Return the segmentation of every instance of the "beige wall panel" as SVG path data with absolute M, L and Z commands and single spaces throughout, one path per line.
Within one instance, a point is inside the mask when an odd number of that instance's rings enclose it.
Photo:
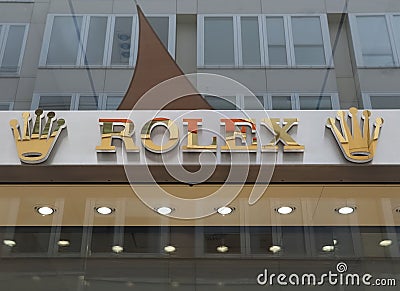
M 138 3 L 141 7 L 145 14 L 148 13 L 176 13 L 176 0 L 162 0 L 164 1 L 156 0 L 138 0 Z M 116 2 L 120 2 L 118 1 L 113 1 Z M 133 1 L 127 0 L 131 2 Z
M 230 78 L 241 83 L 246 86 L 255 93 L 259 92 L 261 93 L 266 91 L 267 87 L 265 75 L 265 70 L 263 69 L 206 69 L 199 69 L 198 72 L 201 73 L 208 73 L 219 74 Z
M 42 24 L 30 24 L 29 29 L 28 36 L 23 59 L 21 71 L 21 77 L 35 77 L 36 75 L 39 62 L 39 59 L 42 45 L 42 41 L 44 32 L 45 24 L 41 23 Z
M 31 19 L 32 11 L 33 7 L 33 3 L 1 3 L 0 16 L 0 22 L 5 23 L 29 23 Z
M 198 1 L 196 0 L 177 0 L 177 13 L 182 14 L 195 14 L 197 13 Z
M 104 92 L 106 92 L 125 93 L 131 80 L 133 74 L 133 70 L 131 69 L 110 69 L 106 71 L 105 78 Z
M 329 0 L 325 0 L 325 2 L 327 13 L 341 13 L 345 10 L 346 0 L 333 0 L 335 1 Z
M 13 101 L 15 97 L 17 90 L 19 78 L 0 78 L 0 89 L 1 87 L 0 94 L 0 101 Z
M 31 23 L 46 23 L 47 16 L 49 9 L 49 3 L 35 3 L 33 9 L 31 21 Z
M 135 1 L 124 0 L 120 0 L 122 1 L 112 1 L 112 13 L 119 14 L 117 13 L 124 14 L 132 14 L 136 13 Z
M 38 70 L 37 82 L 35 88 L 35 93 L 59 93 L 63 92 L 74 93 L 76 92 L 85 93 L 93 92 L 92 91 L 89 75 L 86 70 L 73 69 L 67 70 L 60 70 L 54 69 L 44 70 Z M 102 92 L 104 87 L 105 71 L 103 70 L 91 70 L 91 76 L 93 80 L 95 91 Z
M 71 1 L 73 10 L 76 14 L 91 13 L 89 14 L 102 13 L 112 13 L 112 1 L 86 0 L 84 1 Z M 50 2 L 49 13 L 71 14 L 71 8 L 68 1 L 62 0 L 54 0 Z
M 311 70 L 309 69 L 287 69 L 275 70 L 271 69 L 267 71 L 267 87 L 268 91 L 277 92 L 312 92 L 316 93 L 320 92 L 324 86 L 324 92 L 337 92 L 336 78 L 334 70 L 316 69 Z M 325 84 L 325 78 L 327 79 Z
M 386 92 L 390 93 L 391 92 L 396 93 L 400 92 L 400 70 L 396 69 L 359 69 L 358 72 L 360 84 L 361 92 L 365 93 L 366 92 L 379 92 L 383 93 Z
M 343 78 L 339 77 L 335 80 L 337 81 L 339 96 L 341 107 L 342 108 L 349 108 L 344 105 L 350 103 L 355 105 L 362 104 L 361 100 L 361 96 L 360 98 L 358 98 L 355 87 L 354 79 L 352 78 Z
M 18 101 L 27 101 L 31 102 L 35 85 L 36 78 L 20 78 L 18 85 L 18 87 L 15 100 Z
M 278 13 L 282 14 L 289 13 L 321 13 L 326 12 L 325 4 L 325 0 L 304 0 L 300 1 L 286 0 L 282 0 L 278 1 L 274 0 L 261 0 L 262 6 L 262 13 Z
M 234 14 L 247 13 L 260 13 L 261 9 L 260 0 L 249 0 L 245 1 L 239 0 L 232 0 L 228 1 L 224 0 L 199 0 L 198 7 L 198 13 L 201 14 L 234 13 Z
M 348 11 L 351 13 L 371 12 L 375 13 L 380 12 L 399 12 L 400 10 L 400 1 L 396 0 L 382 0 L 378 1 L 370 0 L 350 0 L 349 3 L 348 7 Z
M 197 40 L 196 30 L 197 26 L 196 23 L 197 19 L 195 15 L 177 15 L 177 25 L 176 48 L 176 60 L 178 64 L 185 73 L 192 73 L 196 72 Z

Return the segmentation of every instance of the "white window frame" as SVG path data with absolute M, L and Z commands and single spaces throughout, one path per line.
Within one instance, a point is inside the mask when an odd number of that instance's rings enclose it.
M 393 23 L 393 19 L 395 15 L 400 17 L 400 13 L 357 13 L 355 14 L 349 14 L 349 18 L 350 26 L 353 42 L 354 51 L 357 67 L 362 68 L 384 68 L 388 67 L 391 68 L 400 66 L 400 36 L 397 35 L 400 31 L 396 35 Z M 360 41 L 358 26 L 357 21 L 357 17 L 375 17 L 384 16 L 386 21 L 386 25 L 388 30 L 390 44 L 393 56 L 394 62 L 394 66 L 381 65 L 383 66 L 373 66 L 365 65 L 364 62 L 361 47 L 361 39 Z
M 375 109 L 373 108 L 372 108 L 371 97 L 372 96 L 378 96 L 400 98 L 400 92 L 386 93 L 382 93 L 376 92 L 378 93 L 372 92 L 368 92 L 370 93 L 362 93 L 362 98 L 363 106 L 365 109 Z M 397 108 L 393 108 L 394 111 Z M 381 110 L 385 110 L 385 109 L 378 109 Z
M 278 67 L 287 68 L 329 68 L 333 67 L 333 60 L 328 23 L 326 14 L 294 14 L 289 15 L 285 14 L 242 14 L 238 15 L 228 14 L 199 14 L 197 17 L 197 67 L 202 68 L 233 68 L 270 67 L 274 68 Z M 295 63 L 295 59 L 291 21 L 291 17 L 319 17 L 320 21 L 325 58 L 325 65 L 298 65 Z M 204 58 L 204 19 L 208 17 L 229 17 L 233 19 L 234 45 L 234 65 L 205 65 Z M 259 26 L 260 49 L 261 61 L 261 65 L 244 65 L 242 58 L 241 22 L 241 17 L 257 17 Z M 287 61 L 287 65 L 269 65 L 266 17 L 283 17 L 284 25 Z
M 125 93 L 120 92 L 114 93 L 104 93 L 94 94 L 91 92 L 87 93 L 53 93 L 55 94 L 47 93 L 34 93 L 31 105 L 31 110 L 35 110 L 37 109 L 39 105 L 40 99 L 42 96 L 54 96 L 55 98 L 60 97 L 71 96 L 70 111 L 78 111 L 79 109 L 79 100 L 81 96 L 98 96 L 99 98 L 99 102 L 97 110 L 106 110 L 107 98 L 110 96 L 121 96 L 123 97 Z
M 119 68 L 134 67 L 136 60 L 138 46 L 137 42 L 139 30 L 138 27 L 138 19 L 137 14 L 49 14 L 47 18 L 42 47 L 40 56 L 39 65 L 40 68 L 76 68 L 96 67 L 107 68 L 105 67 Z M 82 17 L 82 24 L 79 44 L 76 61 L 74 65 L 51 65 L 47 64 L 47 59 L 50 43 L 51 33 L 53 28 L 54 18 L 59 16 Z M 103 58 L 103 63 L 100 65 L 84 65 L 85 53 L 90 25 L 90 17 L 108 17 L 105 44 Z M 116 17 L 133 17 L 132 23 L 131 42 L 129 65 L 121 65 L 111 64 L 111 60 L 115 23 Z M 175 58 L 176 25 L 176 14 L 149 14 L 148 17 L 168 17 L 169 21 L 168 42 L 168 50 L 173 58 Z
M 9 31 L 11 26 L 25 26 L 25 29 L 22 43 L 21 48 L 21 50 L 18 62 L 18 68 L 17 72 L 13 73 L 9 72 L 0 72 L 0 75 L 19 75 L 21 70 L 23 58 L 25 53 L 25 49 L 28 35 L 29 28 L 29 24 L 25 23 L 0 23 L 1 27 L 0 32 L 0 66 L 2 62 L 5 52 Z

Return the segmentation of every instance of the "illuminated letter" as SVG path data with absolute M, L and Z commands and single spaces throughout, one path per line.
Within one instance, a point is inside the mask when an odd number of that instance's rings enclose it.
M 278 149 L 278 145 L 277 147 L 278 142 L 282 142 L 284 145 L 284 152 L 304 152 L 305 147 L 297 143 L 287 132 L 294 126 L 298 124 L 298 118 L 285 118 L 283 122 L 283 127 L 281 127 L 279 118 L 270 118 L 261 120 L 261 125 L 265 125 L 273 134 L 275 138 L 271 140 L 268 144 L 261 147 L 261 150 L 267 152 L 276 152 Z
M 221 119 L 222 124 L 225 124 L 226 135 L 225 137 L 226 141 L 225 145 L 221 147 L 221 151 L 257 151 L 257 141 L 256 137 L 253 138 L 251 145 L 247 146 L 248 145 L 242 145 L 236 146 L 236 138 L 239 138 L 242 144 L 246 144 L 246 127 L 250 127 L 253 135 L 256 131 L 256 125 L 254 120 L 246 119 Z M 241 130 L 239 131 L 236 130 L 236 126 L 241 126 Z
M 132 136 L 134 132 L 134 125 L 132 121 L 128 119 L 99 119 L 99 124 L 101 125 L 102 129 L 101 144 L 98 146 L 96 146 L 96 152 L 116 152 L 116 147 L 112 145 L 112 141 L 115 137 L 115 139 L 121 139 L 125 145 L 126 151 L 129 152 L 135 152 L 139 151 L 138 147 L 133 143 Z M 121 126 L 125 128 L 121 131 L 114 131 L 114 126 Z
M 169 119 L 165 118 L 156 118 L 147 122 L 143 127 L 141 131 L 141 137 L 143 146 L 148 150 L 155 153 L 165 153 L 171 150 L 178 144 L 179 140 L 179 130 L 175 123 Z M 162 126 L 166 128 L 169 132 L 169 138 L 168 142 L 164 145 L 158 145 L 153 142 L 151 138 L 151 133 L 153 129 L 158 126 Z
M 198 142 L 198 126 L 203 124 L 202 123 L 202 119 L 183 119 L 184 124 L 187 125 L 188 129 L 187 145 L 181 148 L 185 151 L 192 151 L 205 150 L 216 151 L 217 147 L 216 137 L 214 136 L 213 136 L 211 145 L 199 145 Z

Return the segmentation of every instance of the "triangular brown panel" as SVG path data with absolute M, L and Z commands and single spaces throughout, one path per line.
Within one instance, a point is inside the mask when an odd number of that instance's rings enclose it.
M 161 109 L 172 110 L 182 110 L 213 109 L 197 91 L 186 77 L 178 78 L 178 81 L 174 83 L 174 93 L 170 90 L 163 91 L 162 96 L 154 96 L 154 94 L 144 94 L 159 84 L 174 77 L 183 76 L 183 72 L 170 55 L 146 18 L 139 6 L 137 8 L 139 23 L 139 31 L 138 54 L 134 73 L 131 82 L 118 110 L 157 110 Z M 177 99 L 172 95 L 187 96 L 182 98 Z

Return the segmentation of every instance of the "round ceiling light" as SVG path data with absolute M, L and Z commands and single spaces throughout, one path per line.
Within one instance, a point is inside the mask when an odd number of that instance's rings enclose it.
M 9 247 L 14 247 L 16 244 L 17 243 L 13 240 L 11 240 L 5 239 L 4 241 L 3 239 L 3 244 Z
M 220 246 L 218 246 L 217 249 L 218 252 L 223 253 L 228 252 L 229 249 L 228 246 L 222 245 Z
M 168 253 L 172 253 L 176 251 L 176 247 L 172 246 L 173 245 L 169 245 L 164 247 L 164 251 Z
M 47 206 L 38 206 L 40 207 L 35 207 L 35 209 L 39 214 L 43 216 L 52 215 L 55 211 L 55 209 Z
M 335 246 L 329 245 L 324 246 L 322 247 L 322 251 L 327 252 L 333 252 L 335 250 Z
M 392 240 L 386 239 L 388 240 L 383 240 L 378 244 L 382 247 L 388 247 L 392 245 Z
M 343 207 L 342 207 L 335 209 L 339 214 L 345 215 L 352 214 L 355 210 L 356 208 L 355 207 L 345 206 Z
M 122 250 L 124 250 L 122 246 L 116 245 L 114 246 L 112 246 L 112 251 L 115 253 L 120 253 L 124 251 Z
M 105 215 L 109 215 L 115 211 L 115 209 L 105 206 L 99 206 L 101 207 L 96 207 L 95 209 L 98 214 Z
M 277 245 L 274 245 L 270 247 L 269 250 L 271 252 L 275 254 L 276 253 L 280 252 L 282 248 L 281 247 Z
M 172 208 L 163 206 L 164 207 L 160 207 L 156 209 L 157 212 L 162 215 L 166 215 L 170 214 L 173 210 Z
M 285 206 L 283 206 L 276 209 L 276 210 L 279 214 L 286 215 L 292 213 L 295 209 L 295 207 Z
M 57 243 L 58 246 L 62 247 L 66 247 L 70 245 L 70 242 L 67 240 L 59 240 Z
M 217 212 L 221 215 L 228 215 L 232 213 L 234 209 L 233 207 L 223 206 L 225 207 L 221 207 L 217 209 Z

